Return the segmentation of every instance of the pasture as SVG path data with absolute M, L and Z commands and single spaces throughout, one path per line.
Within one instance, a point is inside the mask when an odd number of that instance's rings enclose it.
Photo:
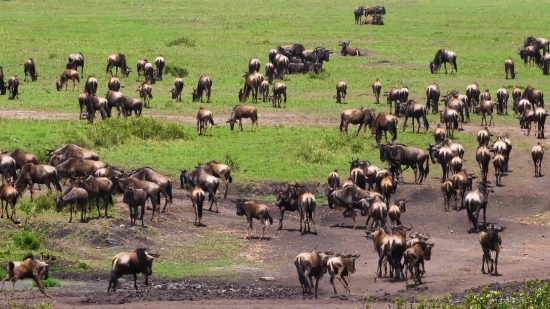
M 328 208 L 323 193 L 328 173 L 337 168 L 344 182 L 352 156 L 385 168 L 371 133 L 355 135 L 357 127 L 350 125 L 348 135 L 338 133 L 341 110 L 365 105 L 377 113 L 390 111 L 384 96 L 377 105 L 370 85 L 379 77 L 383 91 L 408 86 L 411 98 L 424 106 L 426 87 L 436 81 L 443 95 L 455 89 L 464 94 L 467 85 L 477 81 L 481 92 L 488 88 L 495 99 L 498 87 L 533 86 L 549 94 L 548 77 L 537 67 L 524 66 L 517 53 L 527 36 L 550 37 L 545 31 L 548 1 L 385 1 L 378 3 L 299 1 L 206 0 L 202 1 L 96 1 L 85 3 L 62 0 L 35 2 L 14 0 L 0 2 L 1 33 L 5 42 L 0 60 L 5 79 L 15 74 L 21 80 L 19 100 L 0 96 L 0 151 L 20 147 L 46 161 L 46 148 L 54 149 L 70 142 L 97 152 L 102 161 L 127 170 L 149 165 L 174 180 L 174 204 L 159 222 L 148 222 L 148 228 L 128 227 L 128 209 L 119 195 L 111 218 L 68 224 L 68 212 L 55 213 L 55 205 L 29 217 L 29 228 L 36 232 L 43 244 L 36 251 L 55 255 L 59 261 L 50 274 L 86 282 L 74 290 L 62 287 L 51 289 L 59 308 L 106 306 L 132 301 L 119 308 L 140 307 L 143 300 L 169 308 L 179 305 L 159 301 L 199 299 L 190 306 L 205 308 L 230 305 L 248 308 L 265 304 L 277 309 L 298 304 L 308 309 L 329 303 L 334 307 L 362 306 L 368 297 L 373 308 L 385 306 L 396 295 L 412 301 L 418 294 L 433 298 L 452 293 L 463 296 L 464 291 L 483 284 L 549 277 L 544 263 L 548 217 L 546 178 L 533 178 L 530 150 L 540 140 L 523 134 L 509 102 L 509 115 L 495 115 L 495 134 L 509 133 L 514 146 L 510 161 L 511 171 L 491 196 L 487 221 L 507 225 L 499 265 L 500 277 L 483 276 L 478 268 L 482 253 L 476 234 L 466 234 L 467 218 L 464 211 L 444 213 L 440 188 L 441 166 L 431 162 L 427 183 L 413 186 L 411 169 L 404 173 L 405 183 L 399 186 L 396 197 L 413 199 L 402 217 L 418 231 L 430 233 L 437 243 L 422 286 L 411 288 L 387 278 L 373 283 L 378 256 L 373 252 L 371 240 L 365 238 L 363 229 L 351 230 L 351 218 L 343 228 L 330 226 L 341 221 L 341 213 Z M 243 120 L 244 132 L 230 131 L 226 121 L 234 105 L 239 104 L 237 95 L 250 58 L 260 59 L 262 75 L 272 47 L 301 43 L 308 49 L 321 46 L 334 51 L 321 74 L 286 75 L 287 109 L 272 108 L 270 103 L 241 103 L 258 107 L 259 132 L 250 132 L 250 119 Z M 163 81 L 154 83 L 151 107 L 143 110 L 143 118 L 95 120 L 93 125 L 78 119 L 78 95 L 90 74 L 99 80 L 98 96 L 106 94 L 109 75 L 104 73 L 108 55 L 123 52 L 132 71 L 127 79 L 120 77 L 123 93 L 138 98 L 136 61 L 164 56 L 167 65 L 185 73 L 182 103 L 170 98 L 176 73 L 165 72 Z M 179 171 L 213 159 L 231 166 L 234 183 L 230 186 L 229 199 L 246 198 L 266 201 L 275 222 L 270 229 L 270 241 L 244 240 L 245 218 L 235 216 L 235 204 L 220 198 L 220 214 L 205 212 L 206 228 L 193 227 L 193 210 L 187 192 L 179 188 Z M 292 260 L 298 253 L 312 250 L 317 245 L 320 249 L 361 253 L 350 295 L 334 299 L 327 275 L 321 281 L 321 301 L 302 296 Z M 111 258 L 117 252 L 149 245 L 161 253 L 152 276 L 153 285 L 140 294 L 132 293 L 129 276 L 117 295 L 104 294 Z M 274 204 L 276 189 L 295 181 L 306 183 L 311 190 L 321 183 L 317 194 L 319 235 L 299 235 L 297 214 L 286 212 L 284 231 L 275 231 L 280 210 Z M 0 275 L 9 261 L 22 257 L 27 250 L 11 243 L 21 229 L 7 220 L 0 219 Z M 64 69 L 69 53 L 82 52 L 85 58 L 84 72 L 75 91 L 56 91 L 55 84 Z M 480 175 L 475 156 L 480 117 L 472 114 L 471 121 L 453 139 L 465 147 L 465 168 Z M 433 140 L 433 131 L 440 117 L 429 113 L 430 132 L 411 133 L 410 119 L 405 132 L 400 118 L 397 142 L 425 150 Z M 353 25 L 353 9 L 359 5 L 385 5 L 384 26 Z M 430 74 L 429 64 L 440 47 L 457 53 L 458 74 Z M 213 79 L 211 103 L 192 102 L 190 94 L 202 73 Z M 212 110 L 216 124 L 209 136 L 197 136 L 195 115 L 199 106 Z M 23 82 L 23 61 L 33 57 L 38 74 L 37 82 Z M 340 79 L 348 84 L 347 104 L 335 104 L 335 86 Z M 340 56 L 338 42 L 345 40 L 363 53 L 360 57 Z M 516 80 L 505 80 L 504 61 L 510 57 L 515 60 Z M 276 283 L 257 282 L 260 276 L 275 276 Z M 32 291 L 19 294 L 20 298 L 35 297 Z M 549 172 L 546 162 L 542 163 L 543 175 Z M 259 224 L 255 222 L 254 236 L 259 236 Z M 488 180 L 495 182 L 492 165 Z M 28 205 L 28 193 L 24 193 L 23 204 Z M 365 217 L 358 216 L 360 227 Z

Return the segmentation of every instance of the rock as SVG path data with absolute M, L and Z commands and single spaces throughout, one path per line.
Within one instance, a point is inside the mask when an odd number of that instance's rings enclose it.
M 259 280 L 262 281 L 274 281 L 277 280 L 273 277 L 260 277 Z

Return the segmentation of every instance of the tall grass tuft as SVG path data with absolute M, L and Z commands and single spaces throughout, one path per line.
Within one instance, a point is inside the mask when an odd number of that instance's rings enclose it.
M 171 65 L 167 64 L 164 68 L 164 74 L 169 74 L 174 77 L 182 77 L 180 78 L 187 77 L 188 75 L 188 70 L 174 65 Z
M 177 46 L 186 47 L 195 47 L 196 45 L 194 40 L 184 36 L 172 40 L 167 43 L 166 46 L 169 47 Z

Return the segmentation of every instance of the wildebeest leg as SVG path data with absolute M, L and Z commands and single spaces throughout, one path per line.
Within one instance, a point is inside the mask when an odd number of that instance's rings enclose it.
M 363 127 L 363 123 L 362 121 L 359 125 L 358 131 L 357 131 L 356 135 L 357 137 L 360 132 L 362 127 Z
M 405 120 L 403 126 L 403 132 L 405 132 L 406 127 L 408 119 L 408 117 L 409 116 L 405 115 Z M 414 117 L 413 119 L 413 134 L 414 132 Z M 396 113 L 397 115 L 397 112 Z
M 98 219 L 101 218 L 100 205 L 100 197 L 97 197 L 96 200 L 96 205 L 98 213 Z
M 445 69 L 447 75 L 446 62 L 443 62 Z
M 318 284 L 320 277 L 321 276 L 317 276 L 316 278 L 315 287 L 315 292 L 314 297 L 317 298 Z
M 498 249 L 495 253 L 495 257 L 494 264 L 495 266 L 494 271 L 494 275 L 498 275 L 498 257 L 499 253 Z
M 314 229 L 314 235 L 317 235 L 315 221 L 315 212 L 313 211 L 312 210 L 309 214 L 311 222 L 312 222 Z M 309 229 L 309 222 L 308 224 L 308 231 Z
M 284 213 L 285 211 L 284 207 L 280 207 L 280 211 L 279 224 L 279 228 L 278 226 L 277 230 L 281 230 L 282 228 L 282 222 L 284 217 Z
M 36 285 L 39 289 L 42 294 L 49 298 L 51 298 L 51 297 L 46 291 L 43 286 L 41 282 L 41 280 L 37 280 L 37 279 L 35 276 L 33 279 Z M 14 283 L 15 285 L 15 280 L 12 280 L 13 285 L 12 287 L 12 291 L 13 293 Z

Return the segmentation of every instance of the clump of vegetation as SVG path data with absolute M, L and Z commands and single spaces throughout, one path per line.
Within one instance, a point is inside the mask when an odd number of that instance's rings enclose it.
M 18 248 L 25 250 L 32 250 L 34 251 L 40 249 L 42 246 L 42 236 L 32 231 L 24 229 L 19 232 L 13 235 L 14 245 Z
M 169 74 L 174 77 L 179 77 L 183 78 L 188 76 L 188 72 L 187 69 L 182 68 L 178 66 L 166 64 L 164 68 L 164 74 Z
M 44 194 L 42 194 L 35 198 L 34 201 L 36 209 L 39 212 L 43 212 L 53 210 L 55 210 L 56 206 L 56 199 L 60 194 L 57 192 L 49 191 Z
M 228 165 L 231 169 L 233 172 L 240 170 L 240 165 L 236 158 L 233 157 L 229 154 L 231 153 L 226 153 L 224 157 L 224 164 Z
M 61 282 L 58 279 L 50 277 L 48 279 L 42 280 L 42 285 L 45 287 L 52 287 L 61 286 Z M 33 286 L 36 287 L 36 284 L 33 280 Z
M 185 37 L 180 37 L 168 42 L 166 45 L 168 47 L 178 46 L 185 47 L 195 47 L 196 45 L 194 40 L 184 36 Z
M 328 152 L 326 148 L 319 147 L 313 143 L 310 143 L 298 148 L 297 157 L 306 162 L 312 164 L 327 164 L 332 161 L 333 157 L 330 152 Z
M 313 79 L 325 80 L 330 78 L 330 73 L 326 71 L 322 71 L 317 74 L 314 72 L 309 72 L 308 74 L 308 78 Z

